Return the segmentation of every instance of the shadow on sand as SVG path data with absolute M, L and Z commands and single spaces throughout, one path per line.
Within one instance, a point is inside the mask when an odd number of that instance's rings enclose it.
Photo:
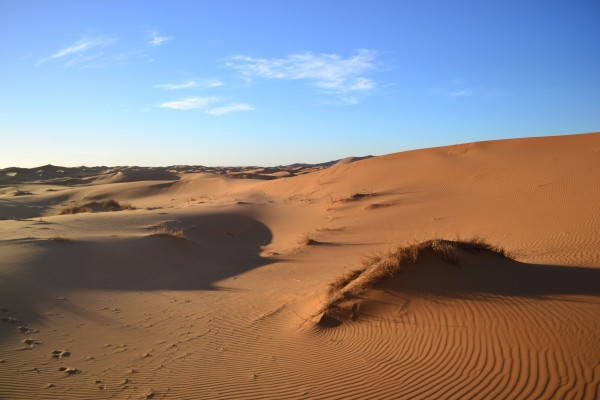
M 600 295 L 600 269 L 581 267 L 522 263 L 499 255 L 460 251 L 459 265 L 452 265 L 432 255 L 428 255 L 386 284 L 385 287 L 408 292 L 453 297 L 462 297 L 474 295 L 487 296 L 539 297 L 562 295 Z
M 252 217 L 231 213 L 219 213 L 180 219 L 186 239 L 162 235 L 150 235 L 133 238 L 111 238 L 95 241 L 38 241 L 33 243 L 31 254 L 36 254 L 21 267 L 15 268 L 0 260 L 0 308 L 18 309 L 18 317 L 33 323 L 41 317 L 36 311 L 40 303 L 71 290 L 147 291 L 158 290 L 216 290 L 221 289 L 213 283 L 273 262 L 260 256 L 261 246 L 271 243 L 272 234 L 268 227 Z
M 563 266 L 522 263 L 500 255 L 484 251 L 470 252 L 458 249 L 458 263 L 454 265 L 429 251 L 421 255 L 415 264 L 407 265 L 398 273 L 377 284 L 356 297 L 352 297 L 339 303 L 339 307 L 326 311 L 319 321 L 319 326 L 331 328 L 339 326 L 354 313 L 349 309 L 360 302 L 361 311 L 375 315 L 379 306 L 391 306 L 401 309 L 405 304 L 406 299 L 411 297 L 458 298 L 498 299 L 502 297 L 547 299 L 572 295 L 585 296 L 596 296 L 600 294 L 600 269 L 571 266 Z M 572 298 L 568 301 L 590 301 L 600 304 L 600 299 Z

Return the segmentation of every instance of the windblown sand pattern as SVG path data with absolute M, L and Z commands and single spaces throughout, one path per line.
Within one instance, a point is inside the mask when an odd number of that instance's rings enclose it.
M 150 398 L 191 399 L 600 399 L 600 173 L 600 133 L 581 135 L 472 143 L 313 166 L 301 165 L 273 168 L 216 168 L 181 166 L 160 169 L 95 167 L 75 169 L 47 166 L 32 170 L 12 168 L 0 172 L 0 399 Z M 508 252 L 514 259 L 478 251 L 457 250 L 457 265 L 429 253 L 353 297 L 321 324 L 315 315 L 327 300 L 328 284 L 347 271 L 361 267 L 361 258 L 401 246 L 433 239 L 465 240 L 476 236 Z M 112 199 L 123 207 L 60 215 L 63 210 L 88 204 L 95 206 Z

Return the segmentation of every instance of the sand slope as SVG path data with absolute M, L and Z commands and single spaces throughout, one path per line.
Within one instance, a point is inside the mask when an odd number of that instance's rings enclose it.
M 14 168 L 0 182 L 0 320 L 0 398 L 82 398 L 329 399 L 436 398 L 592 399 L 600 397 L 600 212 L 600 133 L 581 135 L 482 142 L 392 154 L 298 173 L 258 168 L 211 171 L 189 167 L 155 171 L 97 169 L 60 172 L 47 166 L 40 173 Z M 311 318 L 325 298 L 328 282 L 359 263 L 361 257 L 391 246 L 438 237 L 453 238 L 479 236 L 515 255 L 515 261 L 480 254 L 462 253 L 460 267 L 429 257 L 363 296 L 357 321 L 344 320 L 340 326 L 319 326 Z M 134 210 L 59 215 L 62 209 L 108 198 L 133 205 Z M 183 231 L 185 239 L 154 233 Z

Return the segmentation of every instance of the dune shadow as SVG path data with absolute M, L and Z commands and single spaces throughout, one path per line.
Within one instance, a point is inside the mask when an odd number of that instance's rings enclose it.
M 418 257 L 415 263 L 407 263 L 393 275 L 385 273 L 382 280 L 373 283 L 358 285 L 359 291 L 334 298 L 315 315 L 321 315 L 317 328 L 329 328 L 339 326 L 345 321 L 353 318 L 353 309 L 360 303 L 361 313 L 368 313 L 371 317 L 378 314 L 377 308 L 391 306 L 401 310 L 406 306 L 407 298 L 443 298 L 489 300 L 493 301 L 512 298 L 546 299 L 600 304 L 600 298 L 594 297 L 600 295 L 600 269 L 583 267 L 524 263 L 490 251 L 469 251 L 458 249 L 451 259 L 446 259 L 426 248 Z M 343 285 L 337 293 L 352 285 L 348 283 L 360 278 L 353 277 L 346 282 L 341 278 Z
M 73 290 L 141 291 L 164 290 L 220 290 L 216 282 L 274 262 L 260 255 L 261 246 L 271 243 L 272 233 L 268 227 L 252 217 L 231 213 L 217 213 L 178 219 L 185 233 L 185 239 L 163 235 L 152 235 L 150 230 L 146 236 L 122 239 L 118 237 L 95 241 L 39 241 L 34 244 L 36 256 L 31 258 L 17 270 L 8 268 L 0 268 L 0 307 L 11 309 L 16 308 L 19 312 L 18 318 L 24 318 L 30 323 L 40 318 L 36 311 L 40 302 Z
M 432 255 L 424 256 L 422 260 L 383 285 L 387 289 L 416 293 L 453 297 L 465 297 L 473 295 L 488 296 L 540 297 L 563 295 L 600 295 L 600 269 L 571 266 L 550 265 L 525 263 L 492 254 L 472 253 L 461 251 L 458 265 L 452 265 Z
M 65 287 L 79 289 L 134 290 L 214 290 L 213 282 L 227 278 L 271 262 L 260 256 L 261 246 L 270 243 L 272 234 L 268 227 L 247 215 L 226 213 L 184 218 L 179 221 L 185 233 L 185 239 L 163 235 L 153 235 L 149 231 L 147 236 L 127 239 L 112 239 L 96 242 L 76 242 L 60 244 L 50 242 L 45 244 L 48 255 L 43 265 L 32 265 L 27 273 L 51 287 Z

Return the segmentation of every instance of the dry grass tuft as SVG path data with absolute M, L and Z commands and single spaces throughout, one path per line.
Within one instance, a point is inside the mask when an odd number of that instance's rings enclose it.
M 319 242 L 314 239 L 310 233 L 302 233 L 297 239 L 297 243 L 302 246 L 310 246 L 319 244 Z
M 151 234 L 151 235 L 155 236 L 167 236 L 180 239 L 187 239 L 183 230 L 184 229 L 178 228 L 169 228 L 163 225 L 154 228 Z
M 91 211 L 88 207 L 84 206 L 73 206 L 62 210 L 59 215 L 64 215 L 82 213 Z
M 50 239 L 53 241 L 66 242 L 72 242 L 73 240 L 69 238 L 59 235 L 57 235 Z
M 17 189 L 13 194 L 13 196 L 20 196 L 31 195 L 34 193 L 27 191 L 22 191 L 24 190 Z
M 458 254 L 459 250 L 471 252 L 485 252 L 511 258 L 503 249 L 491 245 L 479 238 L 467 240 L 455 240 L 435 239 L 407 246 L 400 246 L 381 253 L 366 257 L 361 262 L 361 268 L 350 270 L 329 284 L 328 297 L 320 309 L 315 315 L 324 315 L 338 309 L 340 304 L 348 300 L 357 298 L 371 288 L 393 277 L 408 265 L 414 264 L 427 252 L 441 258 L 451 264 L 458 264 Z
M 339 199 L 334 202 L 348 203 L 347 202 L 357 201 L 366 198 L 376 196 L 376 194 L 371 192 L 366 192 L 362 191 L 360 192 L 356 192 L 345 198 Z
M 344 274 L 335 279 L 333 282 L 329 283 L 328 294 L 330 296 L 339 291 L 349 284 L 351 282 L 358 278 L 362 273 L 365 269 L 355 269 L 348 271 Z
M 136 208 L 128 204 L 121 204 L 113 199 L 109 199 L 107 200 L 90 202 L 80 206 L 74 206 L 64 209 L 60 213 L 60 215 L 74 214 L 88 212 L 116 211 L 129 210 L 135 210 Z

